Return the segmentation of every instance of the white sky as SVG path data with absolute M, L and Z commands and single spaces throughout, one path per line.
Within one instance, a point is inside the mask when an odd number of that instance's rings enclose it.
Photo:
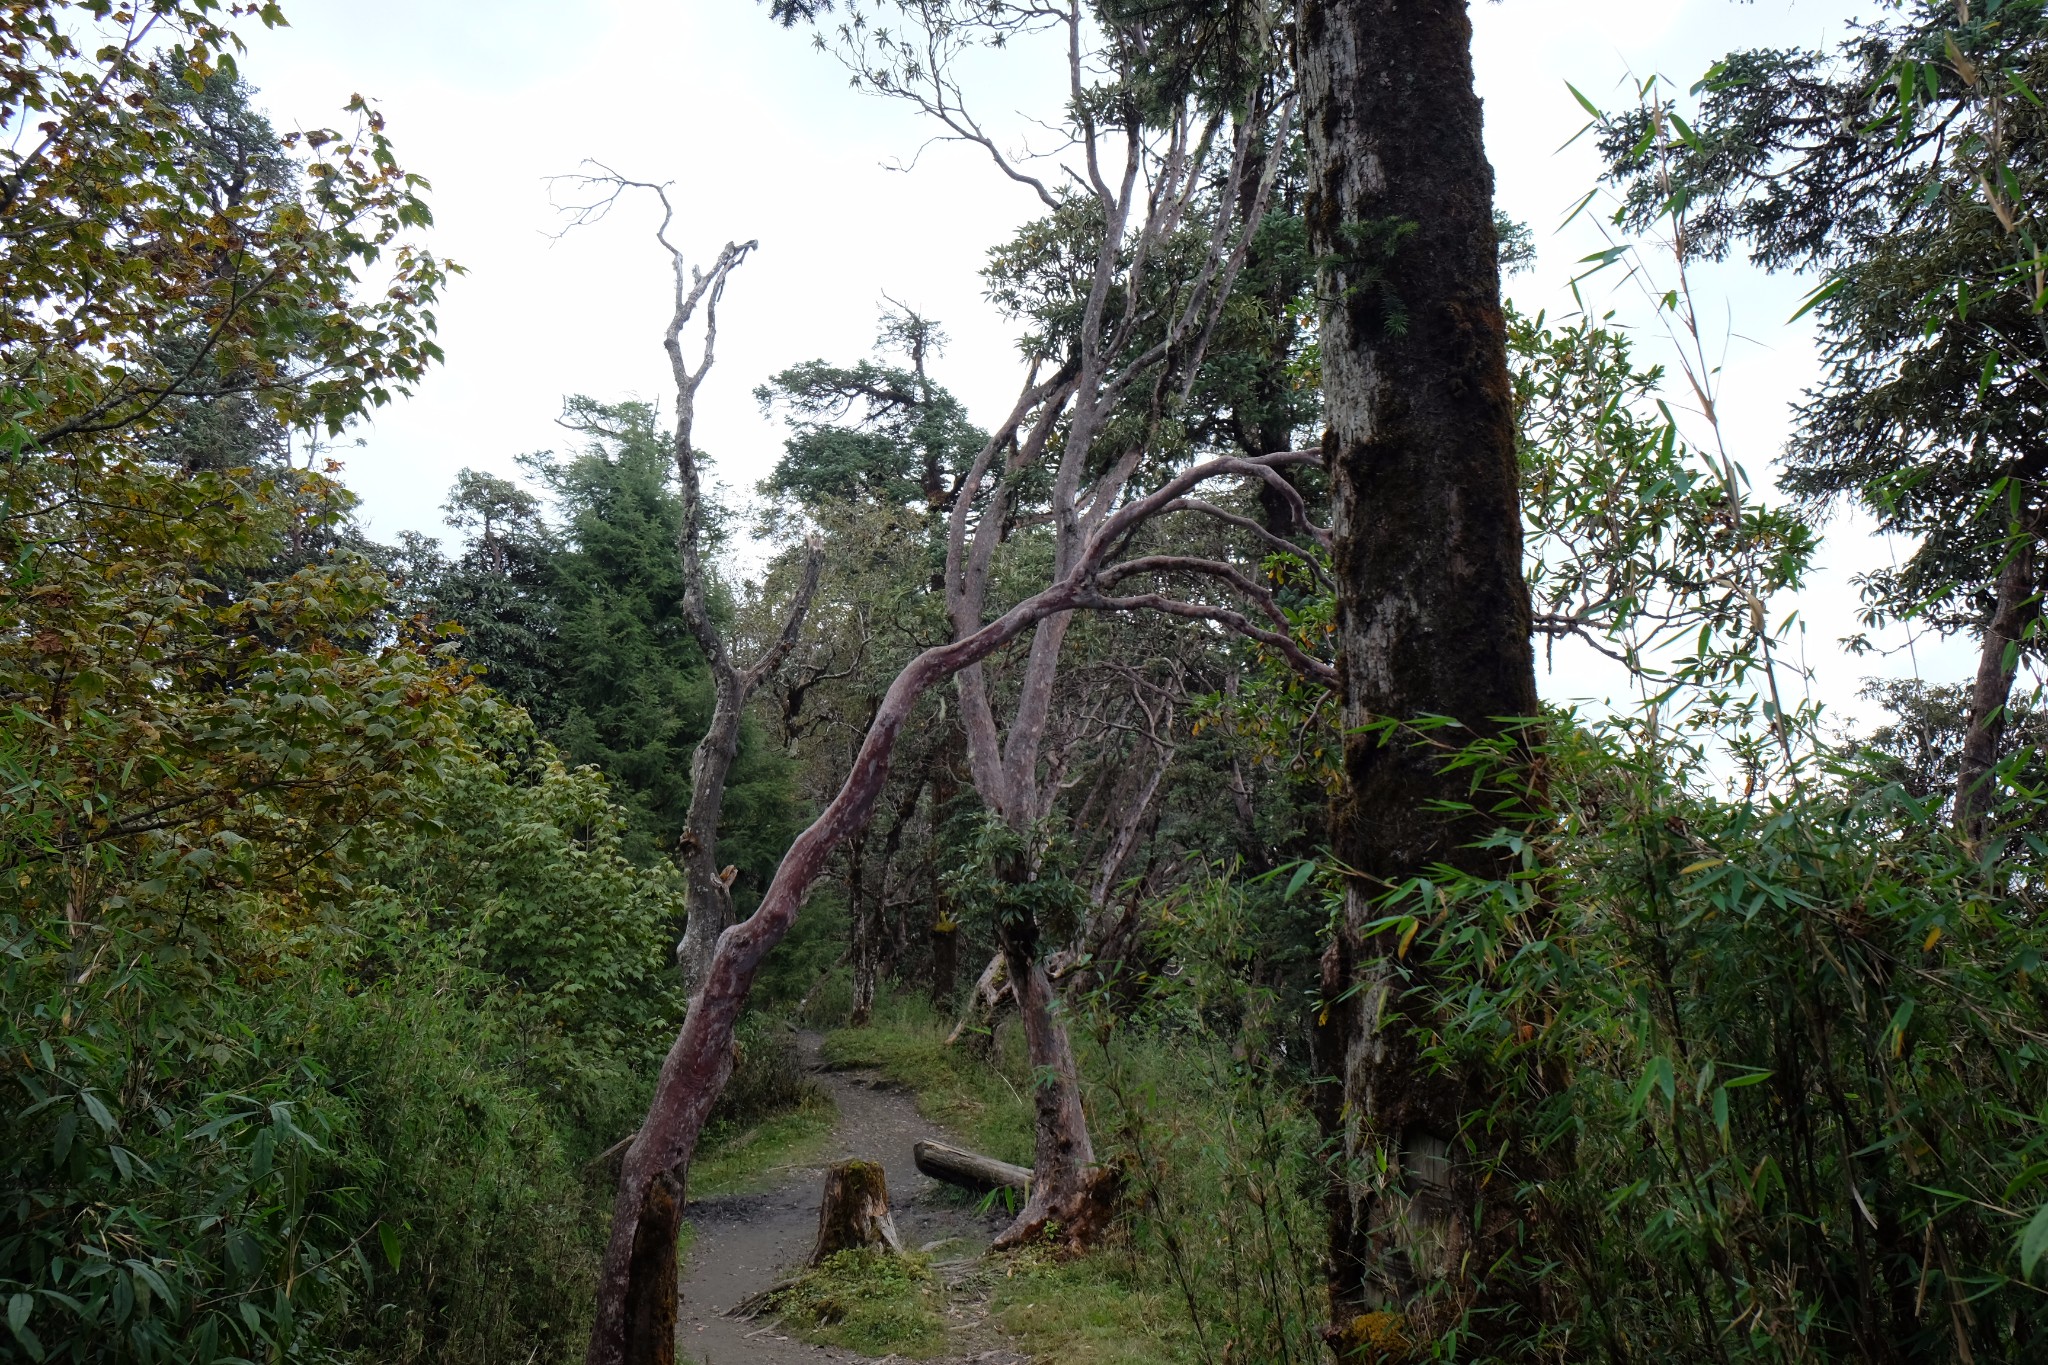
M 762 247 L 727 290 L 718 365 L 700 398 L 699 436 L 734 489 L 749 490 L 780 452 L 781 432 L 754 405 L 753 386 L 790 362 L 866 355 L 884 291 L 941 320 L 955 339 L 939 373 L 985 422 L 1010 402 L 1018 378 L 1007 328 L 982 299 L 977 271 L 986 249 L 1035 212 L 1036 201 L 967 147 L 936 146 L 908 174 L 888 167 L 915 154 L 928 132 L 904 109 L 849 90 L 842 69 L 750 0 L 290 0 L 291 28 L 254 36 L 242 67 L 279 127 L 332 124 L 355 90 L 381 104 L 405 165 L 433 180 L 434 247 L 467 267 L 439 309 L 448 365 L 361 431 L 362 448 L 340 451 L 372 534 L 388 540 L 407 528 L 445 536 L 438 508 L 460 466 L 516 475 L 516 454 L 566 443 L 554 421 L 563 394 L 662 399 L 667 278 L 647 205 L 625 205 L 606 222 L 558 240 L 545 178 L 599 157 L 638 179 L 673 180 L 679 220 L 671 239 L 705 259 L 726 239 L 759 238 Z M 1501 209 L 1536 229 L 1540 264 L 1510 289 L 1522 306 L 1569 313 L 1573 262 L 1605 244 L 1589 220 L 1554 230 L 1598 174 L 1590 139 L 1559 151 L 1586 120 L 1564 82 L 1611 108 L 1631 101 L 1631 74 L 1664 73 L 1684 87 L 1731 47 L 1831 44 L 1869 0 L 1508 0 L 1474 6 L 1477 70 Z M 1732 265 L 1695 274 L 1705 312 L 1728 334 L 1722 406 L 1735 452 L 1764 491 L 1794 403 L 1817 372 L 1809 330 L 1784 325 L 1810 285 Z M 1840 519 L 1831 524 L 1816 583 L 1798 597 L 1817 694 L 1845 713 L 1862 676 L 1920 671 L 1931 680 L 1958 680 L 1975 666 L 1969 642 L 1920 639 L 1913 654 L 1847 659 L 1835 642 L 1856 628 L 1850 572 L 1886 562 L 1891 548 Z M 1057 78 L 1025 50 L 987 64 L 991 111 L 1057 111 Z M 1557 699 L 1602 695 L 1614 682 L 1578 650 L 1561 648 L 1543 690 Z M 1638 290 L 1596 281 L 1588 303 L 1655 327 Z

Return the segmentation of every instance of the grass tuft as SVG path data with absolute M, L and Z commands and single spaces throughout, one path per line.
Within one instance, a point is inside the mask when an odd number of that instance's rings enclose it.
M 1047 1250 L 1013 1254 L 1002 1266 L 991 1297 L 991 1314 L 1001 1327 L 1033 1359 L 1065 1365 L 1180 1365 L 1200 1359 L 1184 1310 L 1170 1294 L 1134 1282 L 1114 1258 L 1106 1254 L 1064 1259 Z
M 788 1167 L 817 1164 L 837 1122 L 837 1111 L 829 1096 L 814 1087 L 796 1109 L 763 1120 L 745 1128 L 720 1134 L 691 1164 L 688 1189 L 692 1197 L 755 1193 L 778 1186 Z
M 770 1299 L 769 1308 L 785 1326 L 803 1339 L 872 1356 L 899 1355 L 916 1358 L 940 1354 L 948 1342 L 940 1311 L 945 1294 L 926 1257 L 895 1255 L 864 1250 L 840 1251 Z

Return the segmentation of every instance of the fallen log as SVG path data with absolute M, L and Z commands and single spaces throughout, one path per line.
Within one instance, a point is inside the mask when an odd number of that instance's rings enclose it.
M 929 1140 L 920 1140 L 913 1145 L 913 1156 L 917 1169 L 931 1177 L 978 1193 L 1009 1188 L 1026 1191 L 1033 1176 L 1032 1170 Z
M 868 1249 L 900 1254 L 904 1250 L 890 1211 L 884 1168 L 878 1164 L 851 1159 L 828 1168 L 819 1213 L 818 1236 L 809 1264 L 817 1266 L 836 1253 L 847 1250 Z

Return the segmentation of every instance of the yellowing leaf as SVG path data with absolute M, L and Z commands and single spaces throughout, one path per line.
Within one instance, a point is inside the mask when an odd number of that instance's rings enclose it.
M 1937 924 L 1930 929 L 1923 942 L 1922 948 L 1923 952 L 1932 950 L 1943 934 L 1943 927 Z
M 1682 869 L 1680 875 L 1689 875 L 1704 870 L 1723 865 L 1725 860 L 1717 858 L 1707 858 L 1694 863 Z

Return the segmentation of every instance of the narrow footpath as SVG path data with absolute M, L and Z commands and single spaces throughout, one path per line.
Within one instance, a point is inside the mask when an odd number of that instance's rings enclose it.
M 770 1317 L 748 1322 L 724 1315 L 731 1306 L 793 1274 L 813 1249 L 824 1170 L 830 1163 L 853 1158 L 880 1162 L 885 1168 L 893 1215 L 906 1249 L 931 1253 L 935 1269 L 949 1286 L 949 1354 L 939 1359 L 961 1365 L 1028 1365 L 1028 1358 L 1006 1347 L 1002 1333 L 987 1318 L 986 1297 L 971 1288 L 971 1269 L 1005 1219 L 1000 1213 L 981 1215 L 960 1202 L 957 1193 L 916 1171 L 911 1146 L 921 1138 L 949 1139 L 918 1114 L 912 1095 L 872 1072 L 824 1070 L 818 1061 L 819 1036 L 806 1033 L 801 1047 L 813 1077 L 839 1110 L 836 1127 L 817 1164 L 785 1171 L 778 1185 L 764 1193 L 691 1199 L 685 1215 L 696 1231 L 681 1284 L 678 1355 L 696 1365 L 849 1365 L 869 1359 L 846 1350 L 812 1345 L 785 1335 Z

